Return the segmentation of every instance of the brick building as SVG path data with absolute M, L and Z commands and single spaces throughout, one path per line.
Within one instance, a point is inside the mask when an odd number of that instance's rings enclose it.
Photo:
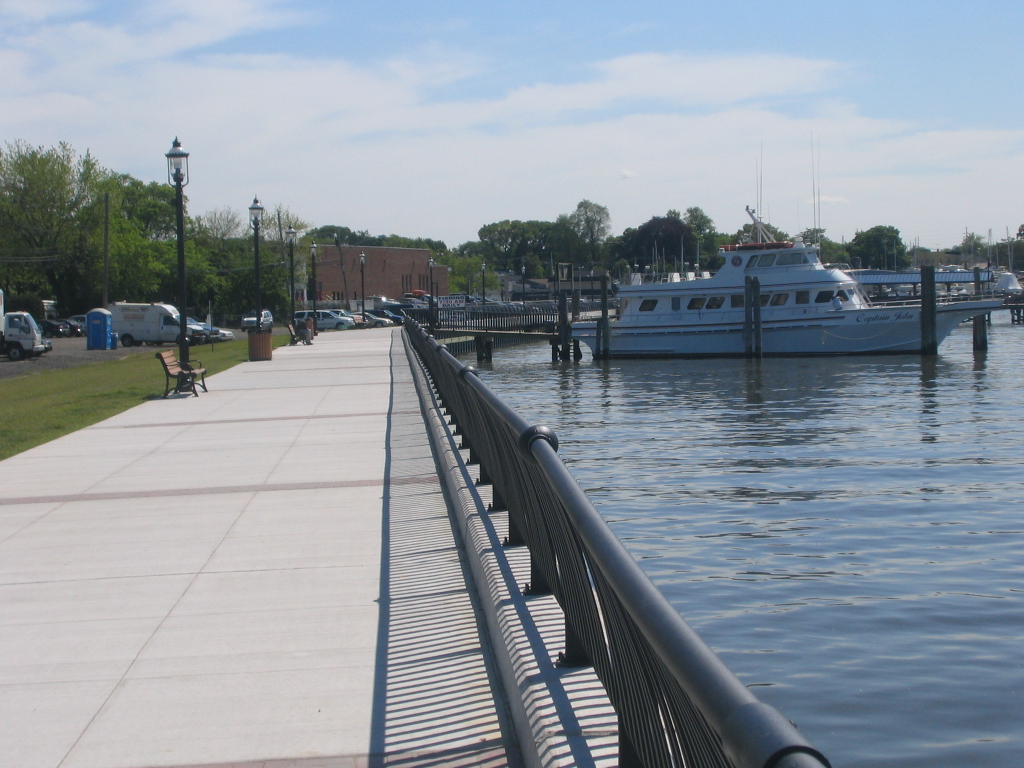
M 449 292 L 449 272 L 447 266 L 435 265 L 433 269 L 434 292 L 430 286 L 429 249 L 343 245 L 339 248 L 334 245 L 318 245 L 317 274 L 319 286 L 318 300 L 328 302 L 348 302 L 351 307 L 355 307 L 361 295 L 360 255 L 365 254 L 364 276 L 366 296 L 401 299 L 404 294 L 420 290 L 446 296 Z

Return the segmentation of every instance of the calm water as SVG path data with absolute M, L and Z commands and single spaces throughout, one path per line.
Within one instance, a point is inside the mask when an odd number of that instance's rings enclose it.
M 527 419 L 554 427 L 561 440 L 560 453 L 600 511 L 679 611 L 760 699 L 778 708 L 839 766 L 1024 766 L 1024 523 L 1020 403 L 1024 376 L 1024 327 L 1010 325 L 1007 313 L 996 314 L 987 355 L 974 359 L 968 324 L 943 343 L 937 360 L 904 357 L 698 361 L 637 361 L 550 363 L 547 346 L 497 350 L 484 379 Z

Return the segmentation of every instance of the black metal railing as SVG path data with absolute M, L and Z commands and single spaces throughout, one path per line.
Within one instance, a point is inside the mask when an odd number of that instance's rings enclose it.
M 509 511 L 509 545 L 527 544 L 531 557 L 530 593 L 553 593 L 566 618 L 566 647 L 561 656 L 563 665 L 592 665 L 616 711 L 619 723 L 619 765 L 649 768 L 817 768 L 830 765 L 777 710 L 759 702 L 685 622 L 627 552 L 558 457 L 556 436 L 548 428 L 530 425 L 414 321 L 407 320 L 406 331 L 470 456 L 470 462 L 480 464 L 480 482 L 492 484 L 492 509 Z

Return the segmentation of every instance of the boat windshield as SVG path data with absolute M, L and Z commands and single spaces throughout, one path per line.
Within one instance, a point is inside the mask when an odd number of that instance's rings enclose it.
M 753 257 L 748 261 L 747 268 L 762 268 L 774 266 L 788 266 L 818 263 L 817 255 L 803 251 L 796 252 L 768 253 Z

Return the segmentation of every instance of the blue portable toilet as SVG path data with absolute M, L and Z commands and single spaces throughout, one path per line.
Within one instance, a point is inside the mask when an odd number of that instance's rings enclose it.
M 97 308 L 86 313 L 87 350 L 103 350 L 116 348 L 116 340 L 112 328 L 112 315 L 107 309 Z

